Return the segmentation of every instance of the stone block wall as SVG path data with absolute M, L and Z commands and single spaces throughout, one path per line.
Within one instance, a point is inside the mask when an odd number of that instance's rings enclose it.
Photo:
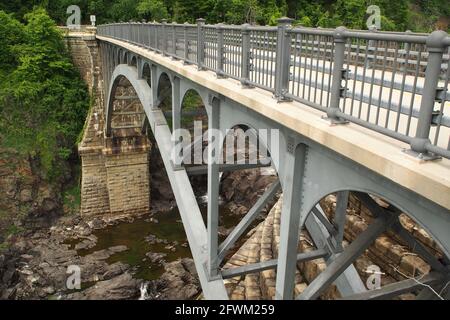
M 142 152 L 129 154 L 125 153 L 114 155 L 107 155 L 105 164 L 107 179 L 107 185 L 109 196 L 110 211 L 112 214 L 125 213 L 139 213 L 148 212 L 150 208 L 150 192 L 149 161 L 149 153 L 145 151 Z
M 95 152 L 91 153 L 82 154 L 82 168 L 81 191 L 81 214 L 84 216 L 89 216 L 108 213 L 110 213 L 109 194 L 107 186 L 107 172 L 105 164 L 105 157 L 102 152 Z

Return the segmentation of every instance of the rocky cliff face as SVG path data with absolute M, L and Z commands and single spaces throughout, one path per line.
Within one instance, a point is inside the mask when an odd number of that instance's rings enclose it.
M 71 177 L 71 171 L 68 163 L 65 164 L 64 169 L 61 176 L 51 183 L 43 179 L 38 160 L 33 158 L 20 155 L 17 151 L 9 149 L 0 149 L 0 241 L 3 247 L 7 247 L 9 242 L 14 242 L 15 235 L 21 231 L 29 229 L 35 229 L 51 225 L 55 218 L 61 215 L 63 211 L 63 206 L 62 187 Z

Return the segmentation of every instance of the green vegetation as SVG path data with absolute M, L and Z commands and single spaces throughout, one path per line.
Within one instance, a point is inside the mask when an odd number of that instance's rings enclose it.
M 79 213 L 81 206 L 81 190 L 80 186 L 81 170 L 80 166 L 75 166 L 72 175 L 72 180 L 70 184 L 66 185 L 62 193 L 63 197 L 63 206 L 64 214 L 67 215 L 75 214 Z
M 53 18 L 60 24 L 65 24 L 68 16 L 66 10 L 68 6 L 74 4 L 80 6 L 84 23 L 89 24 L 89 15 L 96 14 L 98 23 L 125 21 L 160 20 L 165 18 L 182 23 L 187 22 L 193 23 L 197 18 L 205 18 L 208 23 L 225 22 L 231 24 L 253 23 L 274 25 L 278 17 L 287 16 L 294 18 L 297 24 L 308 26 L 334 27 L 344 25 L 350 28 L 366 29 L 365 22 L 369 15 L 365 12 L 369 5 L 378 5 L 381 9 L 381 24 L 383 30 L 391 30 L 404 31 L 408 29 L 415 31 L 429 32 L 437 28 L 449 30 L 450 16 L 450 7 L 447 0 L 288 0 L 111 0 L 14 0 L 0 5 L 0 9 L 15 13 L 17 18 L 21 19 L 24 13 L 32 9 L 34 5 L 38 4 L 46 8 Z
M 25 15 L 24 19 L 25 23 L 21 23 L 10 14 L 0 11 L 0 53 L 2 57 L 0 61 L 0 146 L 4 148 L 12 148 L 18 151 L 21 155 L 38 160 L 42 168 L 43 177 L 50 180 L 60 175 L 62 161 L 68 160 L 75 150 L 76 140 L 83 126 L 89 104 L 89 96 L 86 87 L 72 63 L 64 44 L 62 35 L 55 23 L 42 8 L 38 8 Z

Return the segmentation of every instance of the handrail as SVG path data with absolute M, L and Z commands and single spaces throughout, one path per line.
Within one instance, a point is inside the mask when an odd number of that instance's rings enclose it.
M 293 27 L 291 19 L 281 18 L 277 27 L 220 24 L 208 25 L 200 18 L 196 24 L 161 23 L 123 22 L 98 26 L 98 35 L 125 41 L 189 63 L 196 63 L 199 70 L 211 70 L 221 77 L 228 77 L 238 80 L 246 87 L 257 87 L 273 92 L 275 98 L 281 102 L 295 100 L 326 113 L 329 120 L 334 123 L 354 123 L 409 144 L 412 153 L 424 159 L 433 159 L 438 156 L 450 159 L 450 93 L 449 86 L 450 36 L 442 30 L 427 34 L 355 30 L 349 30 L 342 27 L 333 29 Z

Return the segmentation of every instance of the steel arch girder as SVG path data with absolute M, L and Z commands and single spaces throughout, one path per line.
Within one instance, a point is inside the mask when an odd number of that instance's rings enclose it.
M 171 140 L 172 136 L 169 128 L 161 110 L 152 110 L 151 106 L 152 98 L 152 92 L 146 80 L 139 79 L 137 69 L 124 64 L 122 64 L 116 67 L 111 78 L 112 84 L 121 77 L 127 78 L 135 90 L 141 102 L 160 150 L 167 173 L 178 204 L 180 209 L 180 213 L 187 236 L 204 294 L 207 299 L 226 299 L 228 298 L 223 281 L 222 279 L 210 279 L 203 267 L 204 260 L 206 262 L 207 235 L 202 216 L 197 204 L 196 198 L 191 187 L 189 179 L 185 170 L 176 170 L 172 167 L 170 162 L 172 142 Z M 111 116 L 112 110 L 108 110 L 107 115 Z
M 225 97 L 221 98 L 222 111 L 220 117 L 220 130 L 225 134 L 227 130 L 239 125 L 244 125 L 256 130 L 265 129 L 273 129 L 278 130 L 279 134 L 276 139 L 272 139 L 269 132 L 267 139 L 264 136 L 258 137 L 270 153 L 274 169 L 276 170 L 280 179 L 280 183 L 283 188 L 284 182 L 284 175 L 283 171 L 284 167 L 281 157 L 287 152 L 286 129 L 270 119 L 231 100 Z
M 450 211 L 424 198 L 418 194 L 406 189 L 362 166 L 355 163 L 351 160 L 343 157 L 323 146 L 309 142 L 310 146 L 305 170 L 304 189 L 304 215 L 300 218 L 303 224 L 306 220 L 307 216 L 314 206 L 327 195 L 340 191 L 359 191 L 371 194 L 384 199 L 408 215 L 424 228 L 439 245 L 447 256 L 450 257 L 450 217 Z

